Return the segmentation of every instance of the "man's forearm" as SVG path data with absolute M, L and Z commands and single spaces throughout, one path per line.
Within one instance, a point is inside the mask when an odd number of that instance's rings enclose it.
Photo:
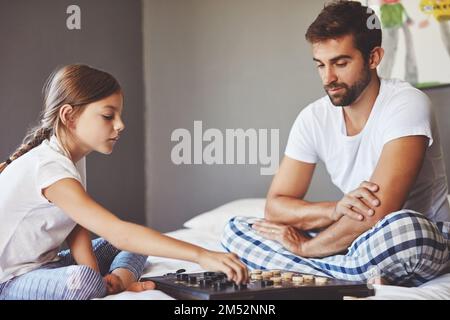
M 299 255 L 305 257 L 323 257 L 328 256 L 342 252 L 348 249 L 348 248 L 357 237 L 372 227 L 376 223 L 376 219 L 366 219 L 363 221 L 356 221 L 344 216 L 335 223 L 320 233 L 315 237 L 303 243 L 300 250 Z
M 309 230 L 327 227 L 336 221 L 332 217 L 336 202 L 318 202 L 314 203 L 290 197 L 282 196 L 267 198 L 265 217 L 267 220 L 280 223 L 291 225 L 302 230 Z

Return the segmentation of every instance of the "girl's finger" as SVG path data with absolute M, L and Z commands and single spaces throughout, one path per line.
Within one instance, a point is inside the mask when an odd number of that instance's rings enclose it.
M 235 279 L 234 279 L 236 283 L 240 284 L 240 283 L 244 282 L 245 278 L 244 269 L 240 264 L 233 259 L 232 260 L 231 258 L 223 262 L 226 264 L 231 268 L 232 268 L 236 277 Z

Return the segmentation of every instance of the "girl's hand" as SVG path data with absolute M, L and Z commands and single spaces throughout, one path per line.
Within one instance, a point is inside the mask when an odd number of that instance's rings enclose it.
M 240 261 L 236 254 L 232 253 L 223 253 L 206 250 L 201 252 L 198 263 L 205 269 L 212 271 L 219 271 L 223 272 L 227 275 L 228 279 L 233 281 L 239 284 L 248 282 L 248 274 L 246 266 Z
M 303 243 L 307 242 L 310 238 L 305 235 L 299 230 L 293 226 L 276 223 L 265 220 L 260 220 L 253 223 L 252 228 L 256 230 L 260 235 L 267 239 L 276 241 L 283 245 L 283 247 L 295 254 L 301 256 L 305 255 L 303 248 Z

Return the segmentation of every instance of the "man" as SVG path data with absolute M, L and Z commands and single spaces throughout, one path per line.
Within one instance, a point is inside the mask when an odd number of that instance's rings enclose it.
M 449 263 L 450 208 L 447 199 L 447 182 L 439 138 L 428 97 L 405 82 L 379 79 L 376 69 L 383 57 L 381 45 L 381 30 L 368 28 L 367 21 L 373 13 L 358 2 L 339 1 L 326 6 L 307 31 L 306 38 L 312 45 L 313 57 L 327 94 L 301 111 L 291 130 L 284 158 L 268 192 L 266 205 L 265 220 L 255 221 L 239 217 L 232 219 L 225 229 L 222 243 L 225 248 L 238 254 L 250 268 L 285 269 L 355 281 L 368 281 L 377 270 L 381 280 L 395 284 L 418 285 L 444 272 Z M 345 194 L 341 201 L 313 203 L 303 200 L 309 186 L 316 164 L 320 160 L 324 162 L 332 180 Z M 320 231 L 316 237 L 310 237 L 310 231 Z

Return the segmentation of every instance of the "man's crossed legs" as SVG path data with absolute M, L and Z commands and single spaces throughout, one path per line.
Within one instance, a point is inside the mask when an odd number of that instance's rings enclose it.
M 293 254 L 276 241 L 265 239 L 251 227 L 254 218 L 235 217 L 229 222 L 224 231 L 222 244 L 227 250 L 235 253 L 252 269 L 282 269 L 352 281 L 366 282 L 376 274 L 391 284 L 399 285 L 416 286 L 426 282 L 445 272 L 450 266 L 450 222 L 433 223 L 421 214 L 410 210 L 403 210 L 389 214 L 378 222 L 375 226 L 358 237 L 351 245 L 346 253 L 322 258 L 304 258 Z

